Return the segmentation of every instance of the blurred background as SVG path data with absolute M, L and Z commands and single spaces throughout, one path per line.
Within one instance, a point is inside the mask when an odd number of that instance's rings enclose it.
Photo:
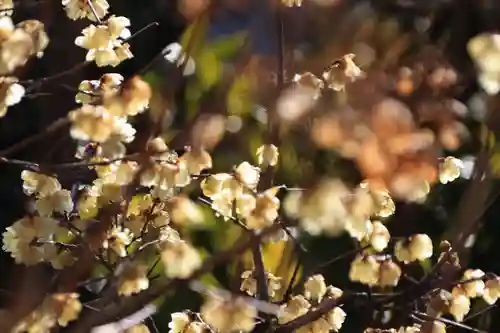
M 374 178 L 391 187 L 395 176 L 424 165 L 438 156 L 451 155 L 461 158 L 475 155 L 480 147 L 480 131 L 489 100 L 477 83 L 477 72 L 467 50 L 468 40 L 481 33 L 500 29 L 500 2 L 489 0 L 304 0 L 301 7 L 284 7 L 271 0 L 110 0 L 111 13 L 131 18 L 133 33 L 153 22 L 158 22 L 130 41 L 134 58 L 114 69 L 86 67 L 41 86 L 0 120 L 0 151 L 36 133 L 43 132 L 49 125 L 75 108 L 74 95 L 67 87 L 76 87 L 83 79 L 98 79 L 102 73 L 113 71 L 129 77 L 141 72 L 156 91 L 152 114 L 168 106 L 171 111 L 161 133 L 170 140 L 169 146 L 179 150 L 183 130 L 199 115 L 225 115 L 225 134 L 213 150 L 214 171 L 226 171 L 245 159 L 255 164 L 255 151 L 264 142 L 271 140 L 280 146 L 280 160 L 274 183 L 307 187 L 323 176 L 339 177 L 354 185 L 366 178 Z M 59 0 L 17 1 L 14 22 L 34 17 L 45 24 L 51 41 L 42 60 L 33 60 L 15 74 L 22 80 L 49 76 L 63 71 L 81 62 L 85 53 L 72 42 L 89 22 L 67 20 Z M 461 179 L 447 186 L 436 186 L 424 203 L 398 202 L 395 216 L 388 221 L 391 233 L 395 238 L 417 232 L 426 233 L 439 243 L 452 229 L 459 202 L 469 180 Z M 415 128 L 431 130 L 437 143 L 421 154 L 383 159 L 376 148 L 357 146 L 357 137 L 373 119 L 380 105 L 400 119 L 407 112 Z M 303 272 L 318 263 L 353 249 L 349 236 L 312 238 L 301 234 L 297 238 L 307 252 L 284 242 L 268 245 L 265 251 L 265 266 L 287 280 L 299 260 Z M 299 91 L 289 89 L 295 74 L 310 72 L 318 76 L 335 61 L 350 53 L 366 76 L 339 93 L 328 92 L 318 100 L 314 109 L 306 114 Z M 500 274 L 499 235 L 500 203 L 493 201 L 481 218 L 481 226 L 468 248 L 466 266 Z M 68 129 L 63 128 L 9 156 L 24 160 L 49 163 L 73 162 L 76 145 L 70 140 Z M 25 204 L 18 167 L 1 164 L 0 169 L 0 221 L 2 230 L 24 214 Z M 192 238 L 207 253 L 229 247 L 237 238 L 239 230 L 207 213 L 211 220 L 205 229 L 193 233 Z M 170 63 L 158 55 L 168 44 L 180 42 L 196 62 L 195 74 L 184 77 L 181 86 L 171 90 Z M 7 303 L 20 287 L 17 277 L 26 273 L 26 268 L 14 265 L 8 255 L 0 252 L 0 306 Z M 202 298 L 194 292 L 177 293 L 154 318 L 159 331 L 166 332 L 171 312 L 199 307 Z M 216 269 L 207 279 L 207 283 L 235 291 L 239 289 L 239 273 L 251 263 L 245 255 L 237 261 Z M 347 274 L 350 260 L 346 258 L 330 266 L 323 272 L 329 283 L 346 290 L 364 290 L 349 282 Z M 361 332 L 362 326 L 377 321 L 371 308 L 345 308 L 348 315 L 343 332 Z M 469 324 L 492 333 L 500 327 L 499 310 L 493 309 L 473 319 Z M 369 130 L 379 142 L 391 139 L 383 133 L 392 131 L 390 117 Z M 76 173 L 61 174 L 63 183 L 86 182 L 88 175 Z M 488 125 L 493 132 L 500 128 L 494 113 Z M 421 142 L 417 136 L 402 144 L 411 148 Z M 136 127 L 139 131 L 148 114 L 136 118 Z M 338 136 L 337 126 L 343 126 L 342 135 Z

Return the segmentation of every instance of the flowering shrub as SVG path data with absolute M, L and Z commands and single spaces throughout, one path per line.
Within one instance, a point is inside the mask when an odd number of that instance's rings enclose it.
M 205 44 L 209 52 L 177 48 L 177 58 L 166 57 L 172 66 L 170 90 L 193 71 L 198 83 L 216 96 L 216 108 L 197 107 L 191 123 L 172 139 L 170 129 L 174 108 L 143 72 L 126 78 L 119 72 L 83 80 L 75 89 L 75 109 L 69 110 L 64 120 L 77 147 L 74 161 L 51 164 L 12 159 L 0 151 L 1 162 L 20 166 L 19 176 L 29 209 L 2 233 L 2 249 L 20 266 L 46 268 L 52 275 L 45 292 L 24 314 L 7 307 L 1 315 L 12 316 L 1 332 L 151 332 L 155 326 L 146 320 L 177 291 L 190 289 L 204 296 L 200 307 L 170 312 L 169 333 L 291 332 L 312 333 L 342 332 L 358 306 L 374 318 L 360 324 L 364 332 L 433 333 L 450 331 L 454 327 L 481 333 L 464 322 L 475 315 L 474 304 L 494 305 L 500 296 L 500 277 L 462 265 L 464 244 L 474 232 L 468 220 L 454 235 L 439 241 L 418 230 L 411 234 L 393 234 L 399 204 L 432 205 L 432 194 L 460 178 L 471 178 L 471 189 L 483 182 L 489 166 L 477 156 L 473 176 L 463 176 L 467 163 L 443 151 L 455 151 L 471 136 L 461 117 L 453 112 L 459 102 L 449 98 L 440 103 L 437 97 L 448 93 L 457 84 L 459 74 L 444 59 L 431 50 L 412 63 L 394 68 L 359 65 L 355 52 L 340 56 L 321 71 L 297 72 L 289 79 L 281 67 L 274 78 L 277 98 L 268 109 L 253 116 L 266 125 L 260 128 L 265 139 L 253 144 L 251 155 L 227 166 L 232 159 L 224 145 L 225 132 L 242 137 L 253 125 L 238 111 L 245 109 L 231 93 L 251 90 L 257 104 L 259 86 L 232 76 L 253 71 L 255 58 L 243 56 L 244 66 L 218 63 L 218 48 Z M 61 4 L 69 20 L 92 20 L 73 41 L 77 47 L 87 50 L 82 64 L 110 69 L 134 57 L 131 44 L 133 21 L 115 14 L 106 0 L 63 0 Z M 0 117 L 6 116 L 9 107 L 23 102 L 30 89 L 28 82 L 15 77 L 17 70 L 33 58 L 40 57 L 51 41 L 43 23 L 33 19 L 13 24 L 13 1 L 0 1 Z M 356 182 L 338 175 L 312 173 L 292 184 L 279 177 L 291 159 L 283 135 L 297 129 L 302 140 L 352 163 L 360 178 Z M 470 40 L 469 51 L 478 69 L 479 83 L 487 94 L 497 94 L 500 76 L 480 52 L 499 57 L 498 35 L 481 35 Z M 315 265 L 302 258 L 313 256 L 303 244 L 322 237 L 334 242 L 346 237 L 354 244 L 351 252 L 335 254 L 326 263 Z M 199 245 L 198 231 L 208 231 L 223 240 L 223 249 Z M 343 259 L 351 262 L 346 270 L 335 273 L 343 278 L 330 280 L 323 268 Z M 204 3 L 199 13 L 184 0 L 182 9 L 203 19 L 215 4 Z M 227 286 L 214 272 L 219 265 L 226 265 L 229 279 L 238 281 L 236 288 Z M 278 21 L 290 7 L 303 5 L 303 1 L 281 1 L 276 7 Z M 85 171 L 85 181 L 63 181 L 66 171 Z M 280 270 L 280 261 L 286 252 L 295 264 Z M 148 128 L 136 128 L 136 121 L 147 115 Z M 207 62 L 218 71 L 199 74 Z M 262 71 L 255 74 L 264 86 L 269 83 Z M 487 137 L 479 154 L 490 149 Z M 221 160 L 217 153 L 220 146 L 226 156 Z M 414 105 L 408 102 L 414 94 L 419 96 Z M 231 92 L 220 96 L 219 87 Z M 281 254 L 271 250 L 281 247 Z

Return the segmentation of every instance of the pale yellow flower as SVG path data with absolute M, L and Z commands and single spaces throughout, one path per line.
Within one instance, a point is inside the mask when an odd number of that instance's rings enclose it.
M 17 78 L 11 77 L 0 77 L 0 117 L 4 117 L 6 113 L 8 108 L 9 107 L 19 103 L 25 94 L 25 90 L 23 86 L 17 83 Z
M 254 166 L 247 162 L 243 162 L 235 168 L 235 178 L 242 183 L 242 185 L 250 189 L 256 189 L 258 183 L 260 178 L 260 169 Z
M 202 262 L 200 255 L 194 247 L 187 242 L 179 240 L 180 241 L 164 242 L 161 254 L 161 258 L 165 268 L 165 275 L 170 278 L 180 278 L 184 279 L 187 278 L 196 270 L 201 266 Z
M 101 106 L 93 106 L 87 104 L 78 109 L 72 111 L 67 115 L 72 124 L 70 131 L 71 136 L 75 139 L 80 140 L 87 141 L 104 142 L 109 139 L 111 135 L 114 131 L 117 124 L 116 118 L 107 112 L 107 110 Z
M 349 277 L 351 281 L 359 282 L 367 285 L 372 286 L 377 285 L 379 281 L 380 268 L 380 264 L 373 256 L 369 256 L 357 255 L 355 259 L 352 261 L 349 273 Z
M 450 301 L 448 312 L 454 317 L 456 321 L 460 322 L 463 321 L 464 317 L 469 313 L 470 309 L 470 300 L 468 296 L 464 293 L 461 288 L 454 288 L 452 292 L 452 297 Z
M 69 324 L 68 323 L 77 319 L 82 309 L 82 305 L 79 300 L 79 295 L 76 293 L 59 293 L 52 296 L 55 303 L 56 312 L 58 313 L 57 321 L 60 326 L 65 327 Z
M 266 144 L 261 146 L 257 149 L 257 150 L 256 154 L 258 159 L 258 163 L 261 167 L 265 168 L 268 166 L 274 166 L 278 163 L 279 153 L 278 149 L 275 145 L 271 144 Z
M 132 264 L 125 264 L 125 265 L 119 275 L 118 288 L 118 294 L 125 296 L 130 296 L 148 288 L 149 286 L 149 280 L 147 276 L 148 267 L 144 265 L 130 263 Z
M 204 322 L 213 328 L 218 332 L 223 333 L 228 333 L 236 331 L 245 332 L 250 332 L 255 326 L 255 319 L 257 316 L 257 310 L 242 298 L 235 298 L 227 300 L 216 297 L 210 297 L 204 303 L 200 310 L 201 317 L 203 318 Z
M 195 151 L 189 150 L 183 154 L 179 159 L 184 160 L 188 171 L 191 175 L 195 175 L 200 173 L 203 170 L 212 168 L 212 159 L 209 153 L 203 149 L 199 151 Z
M 473 298 L 482 296 L 485 286 L 485 284 L 482 279 L 485 277 L 485 273 L 479 269 L 468 269 L 463 273 L 462 281 L 471 281 L 462 284 L 461 287 L 465 292 L 468 297 Z
M 186 328 L 191 322 L 189 315 L 184 312 L 177 312 L 171 314 L 171 320 L 168 324 L 169 329 L 169 333 L 184 333 Z
M 315 300 L 320 302 L 327 291 L 327 286 L 325 280 L 323 276 L 318 274 L 308 278 L 304 284 L 304 296 L 308 299 Z
M 380 268 L 378 285 L 382 287 L 391 286 L 396 287 L 399 282 L 402 272 L 400 267 L 395 263 L 391 260 L 386 260 L 381 263 Z
M 87 0 L 62 0 L 62 4 L 65 10 L 68 17 L 73 20 L 84 19 L 88 19 L 92 21 L 97 21 L 102 18 L 108 13 L 109 5 L 106 0 L 90 0 L 90 3 L 94 9 L 97 16 L 97 18 Z
M 52 194 L 60 190 L 61 190 L 61 185 L 58 180 L 54 177 L 48 176 L 43 174 L 25 170 L 21 174 L 21 178 L 23 181 L 23 190 L 25 194 L 31 195 L 35 195 L 39 197 L 44 197 Z
M 115 253 L 120 257 L 124 257 L 127 256 L 126 246 L 130 244 L 132 240 L 132 236 L 129 230 L 119 227 L 113 227 L 109 232 L 108 230 L 108 235 L 107 239 L 103 242 L 103 248 L 112 250 Z
M 490 304 L 491 305 L 495 303 L 497 303 L 496 302 L 500 296 L 500 278 L 496 277 L 489 279 L 486 281 L 482 296 L 486 303 Z
M 70 213 L 73 209 L 73 203 L 72 199 L 71 192 L 68 190 L 61 189 L 51 194 L 38 198 L 35 203 L 35 207 L 38 212 L 41 216 L 52 216 L 54 212 L 61 213 L 59 214 Z
M 445 184 L 453 181 L 460 177 L 461 170 L 464 166 L 463 162 L 460 160 L 451 156 L 447 156 L 444 160 L 439 167 L 439 176 L 441 184 Z
M 390 239 L 390 234 L 388 230 L 385 225 L 378 221 L 374 221 L 372 224 L 372 230 L 368 238 L 370 244 L 375 251 L 380 252 L 384 250 L 388 246 Z
M 281 311 L 280 309 L 278 320 L 280 324 L 283 324 L 293 320 L 296 318 L 301 316 L 307 313 L 311 307 L 311 304 L 306 300 L 304 296 L 300 295 L 296 295 L 291 297 L 289 301 L 285 304 L 281 306 Z

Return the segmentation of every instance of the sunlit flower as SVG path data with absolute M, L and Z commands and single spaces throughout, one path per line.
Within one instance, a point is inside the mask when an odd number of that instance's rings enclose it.
M 114 227 L 108 232 L 108 236 L 106 240 L 105 240 L 103 244 L 103 248 L 112 250 L 115 253 L 120 257 L 124 257 L 127 255 L 126 246 L 130 244 L 132 240 L 132 236 L 129 230 L 124 228 Z
M 39 173 L 33 172 L 28 170 L 24 170 L 21 174 L 21 178 L 23 181 L 23 191 L 28 195 L 35 195 L 39 197 L 44 197 L 52 194 L 62 189 L 59 182 L 56 178 L 52 177 Z
M 185 241 L 180 240 L 178 241 L 165 242 L 162 246 L 161 258 L 165 267 L 165 276 L 172 278 L 187 278 L 196 270 L 201 266 L 202 262 L 200 255 L 194 247 Z
M 486 281 L 482 296 L 486 303 L 490 304 L 491 305 L 495 303 L 498 299 L 500 296 L 500 278 L 496 277 L 492 278 L 491 278 Z
M 25 88 L 21 85 L 17 83 L 17 79 L 13 77 L 0 77 L 0 117 L 2 117 L 6 114 L 8 107 L 18 104 L 21 100 L 25 93 Z
M 332 310 L 327 313 L 325 317 L 328 322 L 331 326 L 331 329 L 336 332 L 338 332 L 341 328 L 345 320 L 346 316 L 346 314 L 342 308 L 338 307 L 334 307 Z
M 138 293 L 143 290 L 146 290 L 149 286 L 149 280 L 147 276 L 148 267 L 140 264 L 134 264 L 125 264 L 119 276 L 118 289 L 118 295 L 129 296 L 133 294 Z
M 456 321 L 460 322 L 463 321 L 464 317 L 469 313 L 470 309 L 470 300 L 468 296 L 461 291 L 461 288 L 454 288 L 450 302 L 448 311 L 454 317 Z
M 104 142 L 109 139 L 115 128 L 117 121 L 115 117 L 110 114 L 101 106 L 94 106 L 86 104 L 80 108 L 72 111 L 68 115 L 68 116 L 72 123 L 70 133 L 73 138 L 79 140 L 87 141 Z
M 242 281 L 241 283 L 240 290 L 245 291 L 249 295 L 254 297 L 257 293 L 257 282 L 254 271 L 249 270 L 242 273 L 241 277 Z M 274 297 L 277 291 L 281 289 L 281 279 L 266 271 L 265 274 L 267 285 L 268 293 L 270 297 Z
M 371 286 L 377 285 L 379 280 L 380 268 L 380 263 L 372 256 L 367 256 L 359 255 L 352 261 L 349 273 L 349 277 L 351 281 L 355 281 Z
M 219 332 L 224 333 L 228 333 L 236 331 L 245 332 L 250 332 L 255 326 L 255 319 L 257 316 L 257 310 L 242 298 L 234 298 L 227 300 L 216 297 L 210 297 L 204 303 L 200 310 L 201 317 L 203 318 L 204 322 Z
M 251 164 L 247 162 L 243 162 L 235 168 L 235 178 L 239 181 L 245 186 L 250 189 L 255 189 L 259 181 L 260 175 L 260 169 L 251 165 Z
M 79 300 L 79 295 L 76 293 L 59 293 L 52 296 L 55 305 L 54 306 L 58 315 L 57 319 L 59 326 L 66 327 L 68 323 L 77 319 L 82 309 L 82 305 Z
M 417 234 L 412 236 L 406 241 L 398 241 L 395 246 L 394 252 L 398 260 L 406 263 L 414 261 L 421 261 L 429 258 L 432 256 L 433 252 L 432 240 L 425 234 Z
M 470 281 L 461 284 L 461 288 L 465 291 L 465 293 L 468 297 L 473 298 L 482 296 L 485 286 L 485 284 L 482 279 L 485 277 L 485 273 L 479 269 L 468 269 L 463 273 L 462 281 Z
M 36 200 L 35 207 L 38 212 L 41 216 L 51 216 L 55 212 L 62 214 L 66 213 L 70 213 L 73 209 L 73 202 L 70 190 L 67 190 L 62 189 L 42 197 Z
M 209 153 L 202 149 L 198 151 L 194 151 L 190 149 L 179 158 L 184 161 L 188 171 L 191 175 L 195 175 L 199 174 L 203 170 L 212 168 L 212 159 Z
M 389 286 L 397 286 L 402 273 L 401 268 L 395 263 L 391 260 L 384 260 L 380 265 L 379 280 L 378 285 L 382 287 Z
M 293 320 L 298 317 L 303 315 L 307 313 L 311 307 L 311 304 L 301 295 L 296 295 L 291 297 L 286 304 L 282 305 L 279 314 L 278 320 L 280 324 L 283 324 Z
M 341 58 L 333 62 L 333 64 L 323 73 L 323 77 L 328 84 L 328 87 L 336 91 L 344 90 L 347 83 L 353 82 L 357 79 L 363 75 L 363 73 L 359 67 L 355 64 L 353 60 L 355 56 L 354 54 L 346 54 Z
M 279 153 L 278 149 L 275 145 L 271 144 L 266 144 L 261 146 L 257 149 L 256 156 L 257 154 L 258 163 L 262 168 L 266 168 L 268 166 L 274 166 L 278 163 Z
M 463 162 L 460 160 L 451 156 L 447 156 L 444 160 L 440 165 L 439 170 L 439 174 L 440 182 L 444 184 L 451 182 L 455 180 L 460 177 L 461 170 L 464 166 Z
M 318 274 L 308 278 L 304 284 L 304 295 L 307 299 L 311 299 L 320 302 L 327 291 L 327 286 L 325 280 L 323 276 Z
M 185 329 L 191 322 L 189 315 L 184 312 L 176 312 L 171 314 L 171 320 L 168 324 L 169 329 L 169 333 L 181 333 L 185 332 Z
M 378 221 L 374 221 L 372 224 L 372 230 L 368 238 L 370 244 L 375 251 L 380 252 L 384 250 L 388 246 L 390 239 L 390 235 L 388 230 L 385 225 Z
M 62 0 L 62 4 L 65 10 L 68 17 L 73 20 L 84 19 L 86 18 L 92 21 L 97 21 L 103 18 L 107 14 L 109 7 L 109 3 L 105 0 Z

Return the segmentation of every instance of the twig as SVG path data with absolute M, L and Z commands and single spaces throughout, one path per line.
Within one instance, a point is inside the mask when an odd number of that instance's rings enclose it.
M 71 333 L 87 333 L 93 327 L 105 324 L 114 320 L 118 317 L 123 317 L 140 310 L 143 307 L 165 293 L 165 290 L 174 290 L 185 283 L 198 278 L 211 271 L 214 266 L 224 263 L 247 250 L 257 241 L 279 230 L 280 226 L 275 224 L 270 227 L 262 231 L 259 235 L 254 238 L 249 238 L 245 241 L 237 242 L 236 245 L 227 250 L 218 253 L 207 259 L 199 269 L 193 274 L 189 280 L 180 280 L 178 279 L 166 281 L 159 281 L 155 284 L 151 285 L 149 289 L 134 296 L 125 298 L 122 302 L 110 304 L 97 313 L 84 312 L 71 328 Z
M 463 329 L 476 333 L 488 333 L 487 331 L 479 330 L 464 324 L 459 323 L 455 321 L 447 319 L 441 317 L 437 318 L 433 317 L 421 312 L 415 311 L 414 310 L 412 317 L 415 315 L 419 316 L 426 319 L 435 321 L 439 321 L 443 323 Z
M 0 152 L 0 158 L 11 154 L 23 149 L 31 144 L 48 136 L 65 127 L 69 124 L 69 118 L 63 117 L 55 121 L 44 130 L 43 132 L 35 134 L 1 151 Z

